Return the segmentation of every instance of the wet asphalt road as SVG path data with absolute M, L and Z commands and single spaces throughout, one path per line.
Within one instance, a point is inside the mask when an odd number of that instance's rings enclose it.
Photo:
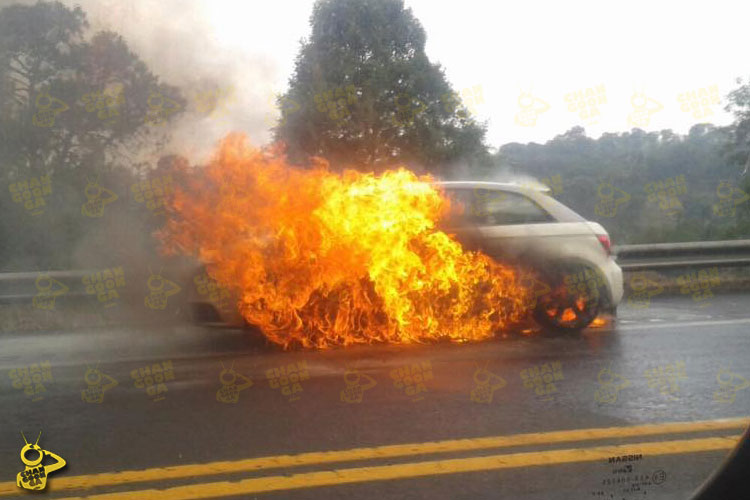
M 118 327 L 41 332 L 2 332 L 0 346 L 0 483 L 13 482 L 22 465 L 19 456 L 22 430 L 29 440 L 43 430 L 40 446 L 67 459 L 67 466 L 52 475 L 45 496 L 54 498 L 275 476 L 287 480 L 291 474 L 304 474 L 297 484 L 287 483 L 270 493 L 251 485 L 236 498 L 446 498 L 582 499 L 685 498 L 720 464 L 729 449 L 646 453 L 626 471 L 602 458 L 585 461 L 542 458 L 503 468 L 481 465 L 491 455 L 576 449 L 575 457 L 594 447 L 740 435 L 743 428 L 703 430 L 564 442 L 545 437 L 509 448 L 465 449 L 457 445 L 444 453 L 429 453 L 417 444 L 415 451 L 396 457 L 367 456 L 228 474 L 220 467 L 198 468 L 186 478 L 161 480 L 164 467 L 389 445 L 609 427 L 625 428 L 650 423 L 701 421 L 750 416 L 750 388 L 741 388 L 741 376 L 750 381 L 749 295 L 725 293 L 701 308 L 688 297 L 658 297 L 645 309 L 622 304 L 617 323 L 569 336 L 546 333 L 511 335 L 483 343 L 458 345 L 366 346 L 320 352 L 283 352 L 268 346 L 249 331 L 179 325 L 164 327 Z M 155 469 L 127 483 L 66 491 L 54 485 L 71 478 L 99 473 L 141 469 Z M 29 395 L 13 384 L 17 368 L 49 361 L 51 380 L 41 380 L 45 390 Z M 437 460 L 437 469 L 454 467 L 441 460 L 482 457 L 478 469 L 454 474 L 425 473 L 415 464 Z M 173 368 L 161 386 L 132 378 L 141 369 L 165 362 Z M 348 485 L 345 469 L 399 464 L 397 479 L 369 469 Z M 86 368 L 95 368 L 118 384 L 99 393 L 85 382 Z M 224 387 L 219 377 L 229 368 L 253 382 L 245 388 L 241 376 Z M 297 385 L 281 374 L 290 365 L 302 367 Z M 21 490 L 0 485 L 0 496 L 24 495 Z M 337 470 L 329 483 L 314 473 Z M 222 486 L 203 491 L 204 496 L 228 489 Z

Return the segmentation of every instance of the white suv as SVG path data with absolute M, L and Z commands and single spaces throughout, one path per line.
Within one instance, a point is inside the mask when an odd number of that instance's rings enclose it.
M 600 311 L 614 314 L 623 294 L 622 271 L 611 254 L 609 236 L 600 224 L 588 221 L 547 194 L 548 189 L 544 186 L 532 187 L 512 183 L 458 182 L 437 182 L 458 208 L 442 223 L 443 229 L 457 238 L 469 250 L 480 250 L 500 262 L 511 263 L 533 272 L 525 281 L 527 285 L 533 287 L 536 301 L 534 312 L 535 319 L 544 326 L 566 330 L 577 330 L 587 327 Z

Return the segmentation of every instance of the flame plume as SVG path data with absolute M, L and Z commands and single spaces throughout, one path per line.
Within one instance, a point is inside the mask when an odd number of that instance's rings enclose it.
M 376 175 L 347 170 L 339 174 L 330 172 L 322 159 L 310 170 L 291 168 L 278 150 L 261 150 L 251 147 L 244 136 L 235 133 L 224 139 L 210 164 L 189 174 L 186 187 L 176 191 L 167 223 L 160 235 L 166 249 L 195 255 L 208 266 L 209 275 L 237 295 L 239 310 L 249 323 L 259 326 L 269 339 L 286 347 L 297 345 L 314 348 L 377 342 L 410 343 L 446 338 L 453 341 L 482 340 L 522 318 L 529 293 L 520 283 L 516 272 L 482 254 L 464 251 L 458 242 L 436 228 L 436 222 L 449 211 L 449 202 L 426 176 L 422 178 L 403 168 Z

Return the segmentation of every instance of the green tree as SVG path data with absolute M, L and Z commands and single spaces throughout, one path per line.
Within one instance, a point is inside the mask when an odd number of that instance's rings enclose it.
M 377 170 L 396 164 L 404 164 L 448 176 L 455 165 L 489 165 L 490 158 L 484 140 L 485 128 L 470 115 L 447 80 L 440 66 L 430 62 L 425 53 L 425 31 L 409 9 L 405 8 L 402 0 L 320 0 L 315 4 L 311 20 L 312 32 L 309 39 L 302 43 L 288 91 L 277 100 L 283 114 L 275 130 L 276 138 L 286 144 L 289 157 L 294 161 L 303 163 L 313 156 L 324 156 L 335 166 L 350 166 Z
M 186 105 L 177 88 L 162 83 L 115 32 L 100 32 L 89 37 L 86 16 L 81 7 L 69 8 L 59 2 L 41 2 L 32 5 L 18 4 L 0 9 L 0 188 L 4 194 L 0 198 L 0 239 L 5 243 L 0 251 L 0 267 L 67 267 L 74 249 L 84 234 L 107 224 L 100 219 L 86 219 L 81 213 L 81 204 L 86 201 L 85 187 L 91 183 L 120 190 L 120 198 L 128 197 L 127 185 L 134 180 L 138 170 L 147 169 L 141 152 L 156 149 L 168 139 L 167 122 L 174 119 Z M 51 177 L 52 192 L 45 200 L 47 207 L 43 216 L 30 217 L 12 190 L 17 183 L 42 176 Z

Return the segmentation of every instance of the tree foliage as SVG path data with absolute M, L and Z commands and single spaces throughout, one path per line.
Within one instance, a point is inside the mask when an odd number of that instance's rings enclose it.
M 0 199 L 0 237 L 5 244 L 0 252 L 0 266 L 67 267 L 78 242 L 101 221 L 82 218 L 81 204 L 85 202 L 86 185 L 118 187 L 121 197 L 127 197 L 129 186 L 147 166 L 139 154 L 150 149 L 156 149 L 168 139 L 168 128 L 163 125 L 178 115 L 186 104 L 178 89 L 161 82 L 115 32 L 101 32 L 90 35 L 85 13 L 80 7 L 68 8 L 60 2 L 39 2 L 33 5 L 17 4 L 0 9 L 0 186 L 5 194 Z M 31 217 L 15 191 L 18 182 L 34 181 L 45 176 L 51 178 L 52 192 L 43 197 L 47 208 L 43 217 Z
M 426 33 L 409 8 L 405 8 L 402 0 L 320 0 L 315 5 L 311 19 L 312 32 L 308 40 L 302 43 L 288 91 L 278 99 L 282 114 L 275 137 L 286 144 L 290 158 L 301 163 L 313 156 L 323 156 L 336 165 L 358 166 L 368 169 L 378 169 L 398 163 L 404 163 L 443 175 L 449 174 L 451 166 L 461 163 L 486 163 L 488 156 L 484 140 L 485 130 L 468 113 L 446 79 L 440 66 L 430 62 L 425 53 Z

